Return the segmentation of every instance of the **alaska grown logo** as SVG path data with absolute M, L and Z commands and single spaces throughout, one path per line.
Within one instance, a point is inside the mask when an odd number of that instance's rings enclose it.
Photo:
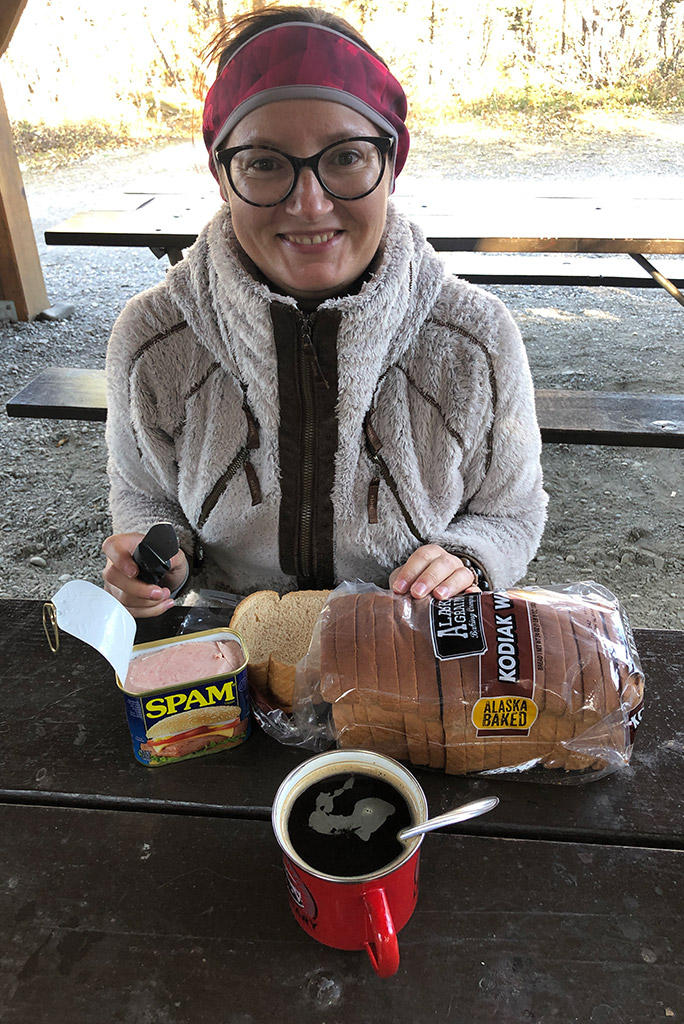
M 472 593 L 459 595 L 450 599 L 440 601 L 432 600 L 430 607 L 430 624 L 433 648 L 436 657 L 440 660 L 446 660 L 482 654 L 488 648 L 483 626 L 480 595 Z

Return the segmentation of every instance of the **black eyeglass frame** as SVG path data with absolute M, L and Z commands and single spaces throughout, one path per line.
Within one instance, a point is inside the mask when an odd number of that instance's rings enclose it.
M 378 137 L 356 136 L 335 141 L 310 157 L 300 158 L 293 156 L 272 146 L 250 144 L 227 148 L 216 152 L 216 159 L 225 171 L 231 188 L 240 199 L 252 206 L 264 208 L 273 207 L 285 201 L 295 189 L 302 168 L 310 168 L 324 191 L 334 198 L 345 201 L 355 201 L 371 194 L 379 185 L 385 172 L 387 157 L 394 145 L 395 139 L 386 136 Z M 366 142 L 375 145 L 382 157 L 382 161 L 378 177 L 374 185 L 362 194 L 350 198 L 339 195 L 326 186 L 320 177 L 318 165 L 325 153 L 338 146 L 354 142 Z M 271 203 L 257 203 L 248 199 L 238 190 L 233 181 L 230 169 L 232 158 L 238 153 L 250 149 L 258 149 L 276 153 L 288 160 L 292 167 L 294 175 L 292 183 L 286 194 L 281 199 Z

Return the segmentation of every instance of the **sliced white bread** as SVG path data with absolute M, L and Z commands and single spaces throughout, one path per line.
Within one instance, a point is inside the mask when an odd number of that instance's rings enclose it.
M 243 637 L 248 651 L 248 676 L 251 686 L 265 698 L 266 702 L 291 712 L 294 689 L 296 664 L 307 652 L 318 616 L 329 595 L 330 591 L 294 591 L 281 597 L 274 591 L 258 591 L 245 598 L 236 608 L 229 625 Z

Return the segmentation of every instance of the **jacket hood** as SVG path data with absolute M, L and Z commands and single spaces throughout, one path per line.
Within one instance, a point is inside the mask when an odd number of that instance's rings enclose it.
M 202 231 L 184 259 L 168 271 L 166 281 L 168 292 L 196 335 L 219 363 L 242 377 L 253 377 L 245 363 L 254 362 L 255 376 L 276 365 L 270 307 L 274 300 L 297 308 L 296 299 L 274 292 L 250 273 L 233 230 L 229 207 L 225 204 Z M 399 358 L 436 301 L 444 278 L 444 267 L 420 231 L 390 204 L 380 255 L 370 276 L 357 294 L 325 300 L 318 309 L 338 309 L 341 315 L 338 345 L 343 361 L 354 360 L 376 376 Z M 385 348 L 377 346 L 377 326 L 380 321 Z M 375 335 L 373 352 L 366 351 L 366 336 Z M 234 348 L 237 337 L 241 339 L 239 352 Z

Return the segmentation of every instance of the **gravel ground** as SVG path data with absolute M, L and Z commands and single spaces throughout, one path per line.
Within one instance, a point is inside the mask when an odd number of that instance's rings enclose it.
M 527 580 L 546 584 L 593 578 L 618 594 L 636 626 L 684 628 L 682 452 L 671 450 L 545 445 L 543 456 L 546 485 L 551 497 L 547 530 Z M 113 198 L 124 190 L 208 192 L 212 186 L 202 153 L 187 142 L 162 148 L 103 152 L 49 174 L 26 170 L 24 176 L 50 301 L 74 303 L 76 311 L 68 320 L 0 325 L 0 377 L 3 403 L 47 365 L 103 366 L 111 324 L 127 298 L 161 280 L 167 266 L 146 250 L 44 246 L 42 231 L 80 210 L 112 208 Z M 109 532 L 104 425 L 68 421 L 13 419 L 0 416 L 0 478 L 3 496 L 0 524 L 0 597 L 48 597 L 69 577 L 101 581 L 101 543 Z M 537 386 L 684 393 L 684 310 L 662 290 L 571 287 L 493 287 L 519 321 Z M 632 118 L 621 123 L 583 123 L 570 132 L 547 135 L 531 129 L 522 134 L 475 125 L 461 127 L 447 140 L 418 136 L 401 187 L 458 188 L 459 180 L 539 179 L 637 195 L 645 188 L 663 195 L 680 195 L 684 168 L 684 115 Z

